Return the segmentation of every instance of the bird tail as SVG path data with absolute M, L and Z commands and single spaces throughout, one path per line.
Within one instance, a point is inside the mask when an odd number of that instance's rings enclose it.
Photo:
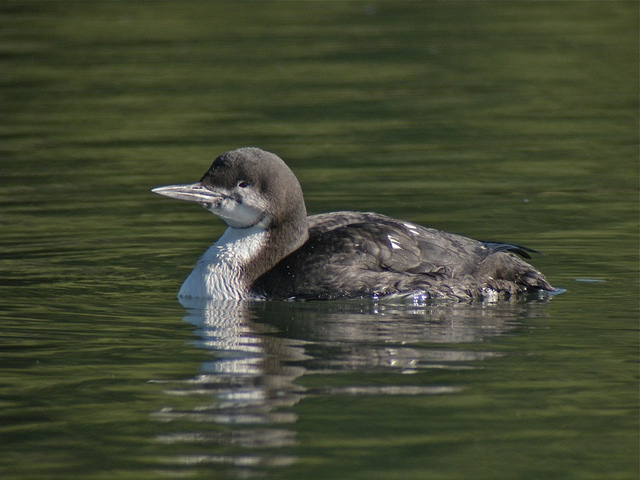
M 520 258 L 512 254 L 512 252 L 531 258 L 526 252 L 535 253 L 535 250 L 515 245 L 490 243 L 491 247 L 495 253 L 488 255 L 478 268 L 477 275 L 485 280 L 489 287 L 499 291 L 507 290 L 513 294 L 530 292 L 545 291 L 551 292 L 555 290 L 542 273 Z

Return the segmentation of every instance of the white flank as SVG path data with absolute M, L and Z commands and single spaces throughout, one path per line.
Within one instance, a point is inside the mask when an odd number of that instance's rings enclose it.
M 267 235 L 265 229 L 261 226 L 239 229 L 229 227 L 216 243 L 207 250 L 198 261 L 180 289 L 178 297 L 222 299 L 245 299 L 252 298 L 242 280 L 243 275 L 242 266 L 252 259 L 265 244 Z

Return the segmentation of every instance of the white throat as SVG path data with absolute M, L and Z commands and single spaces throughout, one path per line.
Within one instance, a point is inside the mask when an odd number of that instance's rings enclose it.
M 267 232 L 262 225 L 242 229 L 229 227 L 213 246 L 208 248 L 196 264 L 194 268 L 182 285 L 178 297 L 220 299 L 247 299 L 254 298 L 248 290 L 248 286 L 243 278 L 245 265 L 266 245 Z

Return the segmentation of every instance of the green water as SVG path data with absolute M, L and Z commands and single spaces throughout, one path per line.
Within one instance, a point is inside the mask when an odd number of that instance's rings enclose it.
M 3 2 L 0 8 L 0 477 L 10 479 L 80 478 L 475 479 L 636 479 L 638 472 L 638 10 L 637 2 Z M 548 301 L 476 305 L 417 305 L 364 302 L 218 304 L 182 307 L 174 296 L 197 257 L 224 230 L 220 222 L 199 208 L 151 195 L 150 187 L 197 180 L 218 153 L 244 145 L 258 145 L 281 155 L 300 178 L 311 214 L 338 209 L 372 210 L 477 238 L 510 241 L 544 251 L 532 261 L 565 293 Z

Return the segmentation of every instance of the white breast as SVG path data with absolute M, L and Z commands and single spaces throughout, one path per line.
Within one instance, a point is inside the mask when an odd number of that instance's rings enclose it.
M 180 289 L 179 297 L 222 299 L 247 299 L 252 298 L 243 279 L 243 265 L 250 261 L 265 244 L 267 234 L 264 228 L 257 226 L 243 229 L 228 228 L 216 243 L 208 249 L 198 261 Z

